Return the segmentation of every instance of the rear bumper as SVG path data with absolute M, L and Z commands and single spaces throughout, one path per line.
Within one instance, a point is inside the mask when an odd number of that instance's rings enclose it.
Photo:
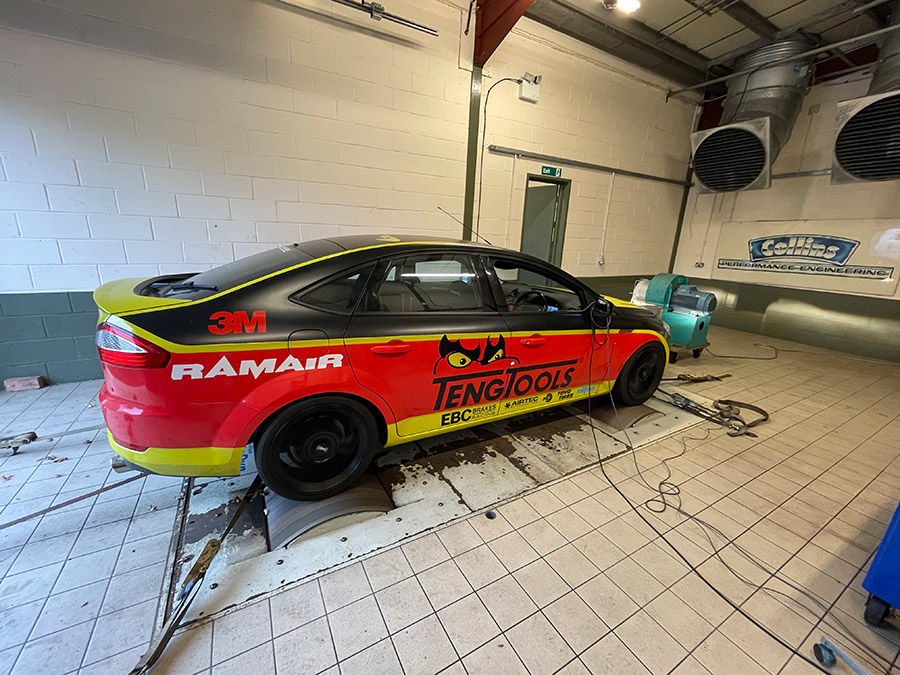
M 102 411 L 108 428 L 111 447 L 127 464 L 143 472 L 171 476 L 235 476 L 240 474 L 245 441 L 228 428 L 226 421 L 242 422 L 252 411 L 230 403 L 190 403 L 179 397 L 153 397 L 149 393 L 139 402 L 111 394 L 105 383 L 99 396 Z
M 236 476 L 240 474 L 245 447 L 210 447 L 164 448 L 150 447 L 142 451 L 131 450 L 118 443 L 110 430 L 108 434 L 111 446 L 124 462 L 142 472 L 170 476 Z
M 105 382 L 99 393 L 99 400 L 106 424 L 116 437 L 126 444 L 144 446 L 151 445 L 164 447 L 212 445 L 232 445 L 231 441 L 224 443 L 217 440 L 224 422 L 233 414 L 241 415 L 242 411 L 232 403 L 192 403 L 177 394 L 158 393 L 150 386 L 136 392 L 130 391 L 124 387 L 112 388 Z M 125 388 L 125 393 L 118 393 Z

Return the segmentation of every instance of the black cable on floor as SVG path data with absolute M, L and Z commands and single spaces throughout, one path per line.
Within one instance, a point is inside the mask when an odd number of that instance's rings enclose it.
M 676 546 L 649 521 L 608 475 L 605 470 L 591 408 L 592 397 L 589 392 L 587 409 L 589 421 L 601 471 L 606 479 L 619 495 L 647 526 L 672 549 L 688 568 L 693 573 L 706 585 L 737 612 L 794 655 L 808 663 L 824 674 L 829 672 L 818 663 L 799 651 L 758 621 L 711 583 L 679 550 Z M 598 325 L 594 320 L 591 306 L 588 311 L 592 324 L 592 346 L 589 364 L 589 388 L 593 382 L 592 374 L 594 350 Z M 605 346 L 607 367 L 604 382 L 609 381 L 611 365 L 609 342 L 611 315 L 605 325 L 606 339 L 600 346 Z M 631 453 L 637 467 L 634 448 L 620 420 L 614 397 L 610 395 L 616 418 L 625 438 L 625 446 Z M 665 490 L 658 491 L 662 504 L 666 504 L 666 493 L 671 491 L 670 486 L 676 490 L 670 496 L 680 496 L 680 488 L 666 478 L 660 484 L 667 483 Z M 771 360 L 777 358 L 778 348 L 766 345 L 776 351 L 772 357 L 742 357 L 761 360 Z M 690 513 L 686 516 L 703 527 L 703 523 Z M 671 471 L 666 464 L 667 475 L 671 478 Z M 682 455 L 686 450 L 686 441 L 683 450 L 678 456 Z
M 828 614 L 831 610 L 805 589 L 779 576 L 777 572 L 769 569 L 733 539 L 714 526 L 695 515 L 683 510 L 680 495 L 680 486 L 670 481 L 671 471 L 667 462 L 684 455 L 687 450 L 687 440 L 705 440 L 714 428 L 708 428 L 704 437 L 686 437 L 681 439 L 682 451 L 661 461 L 667 473 L 656 489 L 644 478 L 642 470 L 637 462 L 636 454 L 626 432 L 624 432 L 637 475 L 645 486 L 657 495 L 645 501 L 643 505 L 651 512 L 661 513 L 670 507 L 691 521 L 699 525 L 701 530 L 708 540 L 713 551 L 712 555 L 736 578 L 746 585 L 757 590 L 784 596 L 809 612 L 809 608 L 803 606 L 800 602 L 783 592 L 757 584 L 744 577 L 727 563 L 720 554 L 722 550 L 730 546 L 752 564 L 775 580 L 779 581 L 809 600 L 825 612 L 820 620 L 878 661 L 887 662 L 889 671 L 892 663 L 868 645 L 837 617 L 830 617 L 830 621 L 838 625 L 838 629 L 830 624 Z M 712 531 L 728 542 L 721 548 L 716 547 L 707 530 Z M 841 513 L 839 511 L 820 527 L 810 540 L 823 531 Z M 667 497 L 677 497 L 678 506 L 667 503 Z M 855 494 L 854 499 L 859 496 L 877 476 Z M 658 510 L 652 507 L 653 503 L 662 505 Z M 617 410 L 613 401 L 614 410 L 618 418 Z

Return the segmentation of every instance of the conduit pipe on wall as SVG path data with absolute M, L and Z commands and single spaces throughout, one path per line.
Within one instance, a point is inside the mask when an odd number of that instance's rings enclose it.
M 435 29 L 390 12 L 385 11 L 385 7 L 381 4 L 377 2 L 370 2 L 366 0 L 330 0 L 333 2 L 365 13 L 373 19 L 377 21 L 384 20 L 426 33 L 433 36 L 438 36 L 439 32 Z M 288 0 L 276 0 L 295 9 L 302 9 Z
M 771 183 L 771 166 L 789 137 L 799 114 L 810 82 L 812 56 L 801 57 L 809 48 L 809 43 L 802 37 L 792 37 L 762 47 L 738 60 L 735 71 L 746 73 L 730 79 L 724 104 L 723 124 L 715 128 L 693 133 L 691 137 L 694 171 L 698 181 L 698 189 L 703 192 L 721 192 L 769 188 Z
M 900 179 L 900 30 L 884 35 L 879 45 L 879 58 L 866 96 L 839 103 L 836 118 L 836 135 L 832 160 L 832 183 L 840 183 L 893 180 Z M 900 26 L 900 2 L 893 9 L 890 26 Z

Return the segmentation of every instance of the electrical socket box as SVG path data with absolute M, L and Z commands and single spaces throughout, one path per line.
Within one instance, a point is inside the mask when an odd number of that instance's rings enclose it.
M 605 259 L 604 255 L 600 254 L 598 257 L 597 261 L 598 265 L 602 265 L 601 266 L 605 264 Z
M 536 82 L 530 82 L 524 79 L 519 84 L 519 99 L 535 103 L 539 101 L 540 88 L 540 84 Z

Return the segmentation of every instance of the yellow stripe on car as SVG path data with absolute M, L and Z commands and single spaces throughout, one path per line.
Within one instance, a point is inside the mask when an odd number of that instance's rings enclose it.
M 118 315 L 111 315 L 106 318 L 109 323 L 124 328 L 172 353 L 209 353 L 288 349 L 290 345 L 287 341 L 231 343 L 216 343 L 205 345 L 189 345 L 168 341 L 123 319 Z M 445 335 L 452 339 L 462 339 L 469 340 L 490 338 L 502 333 L 497 331 L 481 333 L 438 333 L 422 335 L 404 335 L 323 340 L 313 340 L 299 341 L 292 343 L 295 348 L 309 348 L 346 345 L 378 344 L 393 341 L 422 342 L 439 340 Z M 512 337 L 527 337 L 538 333 L 552 335 L 590 335 L 595 331 L 585 330 L 564 330 L 518 331 L 511 333 Z M 630 331 L 636 334 L 649 334 L 659 337 L 665 348 L 667 359 L 669 349 L 664 336 L 654 331 L 646 329 L 637 329 Z M 623 333 L 621 329 L 610 329 L 609 334 Z M 597 334 L 605 334 L 606 330 L 597 330 Z
M 111 433 L 108 432 L 109 442 L 114 451 L 128 462 L 152 472 L 164 475 L 199 476 L 232 476 L 240 474 L 241 459 L 244 451 L 243 447 L 233 448 L 219 447 L 173 448 L 160 448 L 150 447 L 141 452 L 129 449 L 116 442 Z

